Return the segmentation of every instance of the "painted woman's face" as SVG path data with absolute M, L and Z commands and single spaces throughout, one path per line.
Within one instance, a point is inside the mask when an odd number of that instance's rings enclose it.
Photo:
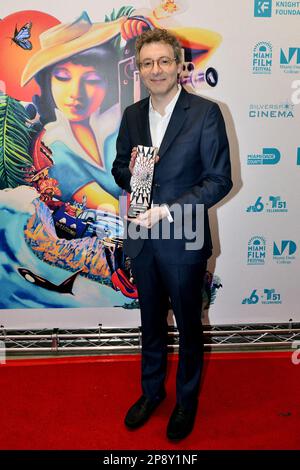
M 55 67 L 52 72 L 51 77 L 51 90 L 56 106 L 66 117 L 70 121 L 79 122 L 88 119 L 92 113 L 98 109 L 102 103 L 106 92 L 106 82 L 94 66 L 86 66 L 69 62 L 65 62 Z

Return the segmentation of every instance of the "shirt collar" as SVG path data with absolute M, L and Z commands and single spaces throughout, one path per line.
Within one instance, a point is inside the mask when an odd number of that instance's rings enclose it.
M 178 90 L 176 94 L 173 98 L 168 104 L 165 109 L 165 113 L 163 116 L 159 115 L 163 118 L 164 118 L 170 114 L 171 114 L 175 106 L 181 92 L 182 88 L 180 84 L 178 84 Z M 152 104 L 152 100 L 150 95 L 149 104 L 149 112 L 154 113 L 160 114 L 154 108 Z

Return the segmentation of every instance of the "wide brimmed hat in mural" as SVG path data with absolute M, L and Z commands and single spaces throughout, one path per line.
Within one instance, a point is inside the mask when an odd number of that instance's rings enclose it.
M 30 58 L 22 74 L 21 81 L 21 87 L 27 83 L 40 71 L 49 66 L 68 58 L 75 54 L 105 43 L 120 33 L 122 23 L 126 21 L 126 17 L 122 17 L 114 21 L 97 23 L 92 23 L 87 13 L 83 12 L 81 16 L 72 23 L 58 25 L 44 32 L 40 36 L 41 49 Z

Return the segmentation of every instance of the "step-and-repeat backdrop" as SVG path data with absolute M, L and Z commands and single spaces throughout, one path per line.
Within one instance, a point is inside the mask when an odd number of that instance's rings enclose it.
M 143 0 L 100 2 L 92 0 L 12 0 L 0 2 L 0 21 L 0 322 L 5 328 L 82 327 L 108 326 L 125 327 L 139 325 L 138 301 L 130 270 L 130 262 L 122 251 L 123 214 L 127 205 L 119 206 L 120 189 L 116 186 L 110 171 L 115 155 L 115 143 L 121 116 L 126 106 L 146 96 L 134 59 L 135 39 L 142 31 L 154 27 L 167 28 L 179 38 L 183 46 L 184 62 L 181 83 L 191 92 L 206 96 L 220 104 L 225 120 L 230 142 L 234 187 L 226 199 L 210 211 L 215 255 L 210 259 L 203 292 L 204 320 L 213 324 L 251 323 L 300 321 L 298 302 L 300 228 L 299 206 L 300 144 L 300 3 L 271 0 Z

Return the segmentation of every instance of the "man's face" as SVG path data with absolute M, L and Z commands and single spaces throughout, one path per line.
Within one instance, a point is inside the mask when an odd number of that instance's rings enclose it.
M 146 44 L 141 48 L 139 60 L 140 64 L 147 64 L 147 62 L 153 60 L 154 62 L 153 67 L 148 67 L 146 68 L 141 65 L 140 70 L 141 77 L 145 85 L 152 97 L 166 97 L 173 94 L 174 91 L 177 90 L 177 77 L 181 70 L 181 64 L 177 64 L 174 58 L 174 52 L 171 46 L 162 42 L 153 42 L 155 43 Z M 169 59 L 172 61 L 167 65 L 163 65 L 163 59 L 160 66 L 157 61 L 162 58 Z

